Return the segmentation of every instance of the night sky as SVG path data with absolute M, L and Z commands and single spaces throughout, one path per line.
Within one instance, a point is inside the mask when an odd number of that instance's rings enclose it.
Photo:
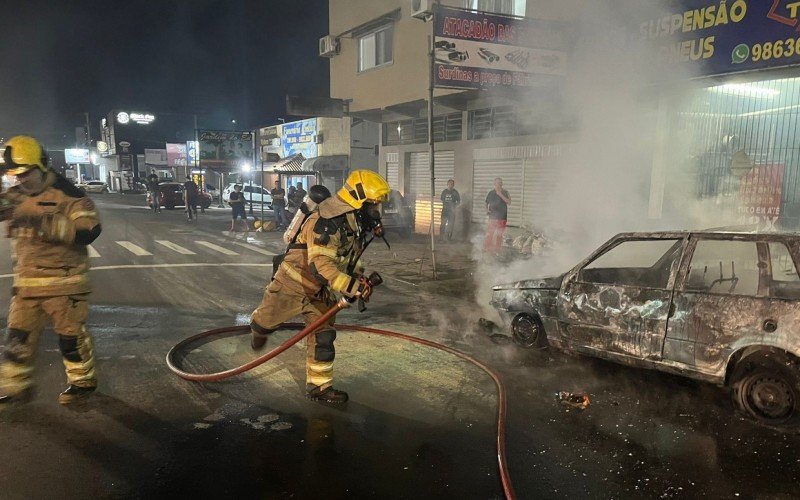
M 329 92 L 328 60 L 318 57 L 318 39 L 328 33 L 328 0 L 3 0 L 0 15 L 0 138 L 22 133 L 38 136 L 50 149 L 73 145 L 76 127 L 83 124 L 83 111 L 91 114 L 94 139 L 98 139 L 98 120 L 114 108 L 155 113 L 199 113 L 199 128 L 232 128 L 231 120 L 235 118 L 239 130 L 275 123 L 277 117 L 285 117 L 285 94 L 327 96 Z

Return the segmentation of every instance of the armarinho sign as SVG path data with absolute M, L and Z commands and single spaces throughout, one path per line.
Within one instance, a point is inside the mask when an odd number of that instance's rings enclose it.
M 565 39 L 567 32 L 562 23 L 524 18 L 518 18 L 439 6 L 434 15 L 434 51 L 435 59 L 434 78 L 436 87 L 472 89 L 527 87 L 534 85 L 536 75 L 558 76 L 564 74 L 566 67 Z
M 672 5 L 679 5 L 671 12 L 656 18 L 643 20 L 638 27 L 638 38 L 654 44 L 662 60 L 671 64 L 688 65 L 688 69 L 698 76 L 717 75 L 800 64 L 800 0 L 683 0 Z

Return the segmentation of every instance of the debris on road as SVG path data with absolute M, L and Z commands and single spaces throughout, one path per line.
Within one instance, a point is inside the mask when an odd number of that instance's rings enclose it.
M 497 324 L 492 321 L 485 318 L 479 318 L 477 323 L 479 328 L 484 332 L 488 334 L 493 333 L 497 328 Z
M 559 403 L 563 405 L 582 410 L 586 409 L 590 404 L 590 399 L 587 393 L 578 394 L 566 391 L 561 391 L 555 394 Z

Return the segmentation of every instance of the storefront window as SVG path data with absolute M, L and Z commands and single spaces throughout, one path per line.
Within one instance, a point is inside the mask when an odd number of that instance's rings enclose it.
M 686 192 L 687 180 L 692 181 L 697 199 L 713 202 L 711 206 L 739 224 L 756 224 L 767 230 L 777 227 L 792 229 L 800 227 L 800 192 L 797 188 L 800 169 L 800 141 L 798 125 L 800 113 L 800 78 L 785 79 L 718 85 L 695 91 L 677 107 L 670 118 L 671 164 L 674 171 L 669 189 L 679 199 L 679 190 Z

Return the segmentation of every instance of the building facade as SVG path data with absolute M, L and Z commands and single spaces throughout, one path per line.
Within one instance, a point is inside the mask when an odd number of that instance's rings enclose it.
M 795 75 L 800 56 L 798 9 L 786 2 L 688 0 L 669 2 L 630 2 L 649 6 L 638 21 L 627 21 L 634 43 L 648 44 L 656 58 L 672 64 L 682 81 L 648 82 L 649 103 L 641 111 L 652 116 L 651 152 L 640 167 L 649 186 L 647 218 L 668 219 L 687 197 L 706 202 L 705 209 L 727 215 L 721 219 L 760 224 L 761 228 L 800 228 L 800 201 L 796 182 L 800 173 L 800 142 L 798 132 L 800 81 Z M 556 158 L 581 139 L 578 121 L 557 104 L 565 97 L 558 83 L 524 91 L 436 89 L 434 101 L 434 139 L 436 143 L 436 193 L 452 178 L 464 201 L 459 219 L 463 225 L 485 223 L 484 199 L 495 177 L 502 177 L 515 203 L 510 207 L 509 225 L 533 225 L 546 216 L 558 178 Z M 349 101 L 349 115 L 381 124 L 379 171 L 417 207 L 417 230 L 426 232 L 431 194 L 427 138 L 427 102 L 429 75 L 428 40 L 432 25 L 414 17 L 414 2 L 400 0 L 330 0 L 330 35 L 337 43 L 325 55 L 331 59 L 331 97 Z M 441 0 L 443 6 L 575 24 L 586 5 L 576 0 Z

